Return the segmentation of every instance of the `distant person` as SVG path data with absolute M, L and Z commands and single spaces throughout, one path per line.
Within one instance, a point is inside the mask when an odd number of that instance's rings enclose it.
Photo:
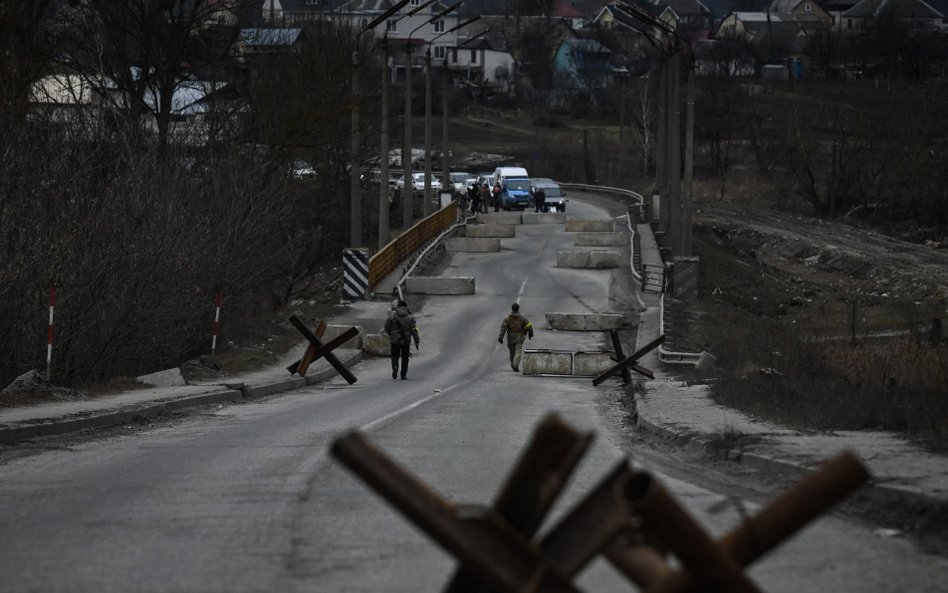
M 491 202 L 492 196 L 488 183 L 484 183 L 481 188 L 481 204 L 482 212 L 486 214 L 489 206 Z
M 506 333 L 511 368 L 516 372 L 519 372 L 519 367 L 522 355 L 522 349 L 525 335 L 532 339 L 534 333 L 532 325 L 529 320 L 519 313 L 519 303 L 513 303 L 511 307 L 511 313 L 503 320 L 498 342 L 502 343 Z
M 546 196 L 544 190 L 538 187 L 534 194 L 535 209 L 535 213 L 546 212 L 546 208 L 545 204 Z
M 397 305 L 395 311 L 391 313 L 384 326 L 384 332 L 390 337 L 391 350 L 392 378 L 397 379 L 399 370 L 398 365 L 399 359 L 401 360 L 400 375 L 402 380 L 407 379 L 407 373 L 410 354 L 410 345 L 413 338 L 416 350 L 419 350 L 419 334 L 417 330 L 415 319 L 409 310 L 406 302 L 402 299 Z
M 493 188 L 492 193 L 492 197 L 494 209 L 494 212 L 499 212 L 501 204 L 501 199 L 502 189 L 500 183 L 496 182 Z
M 471 207 L 471 213 L 474 214 L 480 212 L 481 193 L 479 189 L 476 184 L 468 187 L 468 196 L 470 201 Z

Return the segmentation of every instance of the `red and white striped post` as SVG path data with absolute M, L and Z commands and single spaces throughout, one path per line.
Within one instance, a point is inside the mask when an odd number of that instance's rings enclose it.
M 211 356 L 215 355 L 217 339 L 219 334 L 220 322 L 219 324 L 220 316 L 220 311 L 223 297 L 222 292 L 217 292 L 215 296 L 215 316 L 212 331 L 212 341 Z
M 46 380 L 51 380 L 51 363 L 54 334 L 54 319 L 55 297 L 55 286 L 50 286 L 49 293 L 49 314 L 47 340 Z

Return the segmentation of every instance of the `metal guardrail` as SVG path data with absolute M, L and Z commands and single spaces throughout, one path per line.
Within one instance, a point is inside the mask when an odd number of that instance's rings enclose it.
M 702 359 L 702 353 L 691 353 L 666 350 L 660 346 L 658 349 L 658 355 L 660 362 L 667 364 L 688 364 L 694 366 L 698 366 Z M 664 304 L 665 296 L 663 292 L 660 304 L 660 335 L 665 336 L 664 312 L 665 308 Z
M 647 206 L 644 197 L 640 194 L 631 190 L 606 186 L 592 185 L 563 182 L 555 182 L 562 187 L 589 191 L 615 193 L 635 199 L 639 204 L 640 212 L 640 216 L 644 214 L 644 210 Z
M 399 263 L 418 250 L 424 244 L 455 223 L 457 219 L 457 202 L 452 202 L 440 210 L 420 220 L 386 245 L 369 259 L 369 288 L 370 292 L 378 282 L 397 267 Z

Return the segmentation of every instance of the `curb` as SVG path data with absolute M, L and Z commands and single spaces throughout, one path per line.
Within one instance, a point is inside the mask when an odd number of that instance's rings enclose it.
M 0 445 L 15 444 L 20 441 L 33 438 L 62 435 L 88 429 L 105 428 L 129 423 L 141 418 L 153 418 L 164 412 L 224 402 L 241 402 L 281 392 L 300 388 L 318 383 L 336 375 L 335 369 L 329 368 L 320 371 L 311 376 L 299 377 L 262 385 L 205 393 L 99 413 L 91 412 L 89 416 L 78 418 L 62 418 L 36 422 L 28 422 L 8 427 L 0 427 Z M 365 358 L 360 350 L 342 362 L 347 368 Z
M 712 447 L 710 441 L 700 437 L 702 433 L 679 431 L 646 419 L 636 414 L 636 428 L 664 441 L 671 441 L 684 446 L 689 450 L 717 460 L 737 462 L 761 470 L 786 474 L 798 479 L 810 474 L 815 468 L 761 454 L 731 449 L 719 449 Z M 880 506 L 890 506 L 896 504 L 911 510 L 933 515 L 948 514 L 948 500 L 943 499 L 923 493 L 881 483 L 882 478 L 874 476 L 853 495 L 852 499 Z

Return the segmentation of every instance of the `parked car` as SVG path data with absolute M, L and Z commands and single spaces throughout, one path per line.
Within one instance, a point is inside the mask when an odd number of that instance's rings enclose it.
M 547 178 L 534 178 L 530 180 L 530 207 L 535 207 L 534 196 L 537 189 L 542 188 L 546 197 L 544 203 L 547 211 L 555 210 L 559 212 L 565 212 L 567 200 L 565 192 L 563 192 L 560 186 L 551 179 Z
M 412 173 L 412 179 L 411 184 L 414 191 L 415 192 L 420 194 L 424 192 L 425 182 L 425 177 L 424 173 Z M 441 181 L 436 176 L 432 175 L 431 180 L 431 191 L 435 193 L 435 197 L 442 188 Z M 396 182 L 397 189 L 405 190 L 405 175 Z

